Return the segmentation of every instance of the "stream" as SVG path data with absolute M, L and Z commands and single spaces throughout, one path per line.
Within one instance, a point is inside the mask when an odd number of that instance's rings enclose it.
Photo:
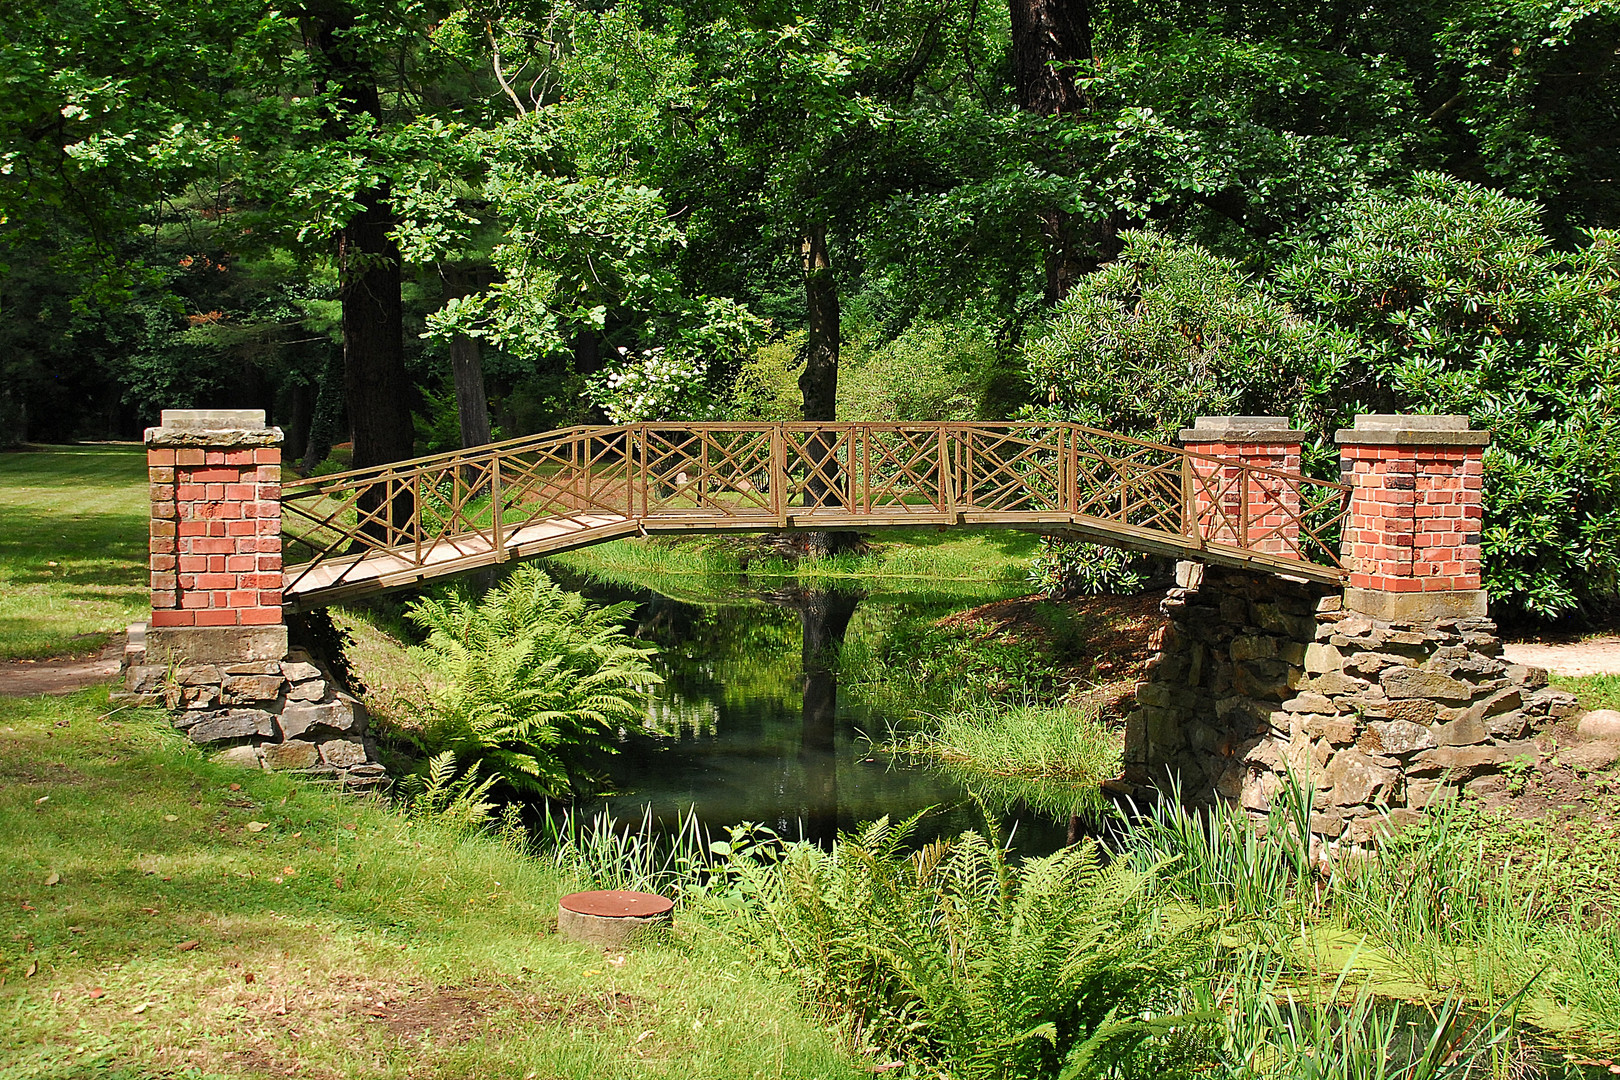
M 962 604 L 887 594 L 877 598 L 829 589 L 805 589 L 788 580 L 752 594 L 674 599 L 649 589 L 574 580 L 565 583 L 600 602 L 634 601 L 633 633 L 660 646 L 663 684 L 652 693 L 648 734 L 631 734 L 608 765 L 613 794 L 583 801 L 577 809 L 587 815 L 606 809 L 621 823 L 638 822 L 649 812 L 658 831 L 675 831 L 690 813 L 716 837 L 743 821 L 765 825 L 784 837 L 829 845 L 836 835 L 883 816 L 897 822 L 923 811 L 914 843 L 985 827 L 984 815 L 965 786 L 937 768 L 897 760 L 876 750 L 905 708 L 866 705 L 858 688 L 840 686 L 839 651 L 858 651 L 867 639 L 900 620 L 937 618 Z M 1051 852 L 1065 844 L 1067 824 L 1017 804 L 1004 811 L 999 825 L 1017 852 L 1027 855 Z

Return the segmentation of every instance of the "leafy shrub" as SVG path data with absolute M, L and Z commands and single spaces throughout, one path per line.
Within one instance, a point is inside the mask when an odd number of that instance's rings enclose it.
M 427 632 L 424 657 L 444 678 L 433 694 L 437 714 L 426 727 L 425 741 L 451 753 L 463 764 L 481 763 L 487 775 L 519 797 L 563 795 L 586 786 L 591 781 L 590 758 L 614 750 L 622 729 L 640 727 L 646 714 L 644 692 L 660 680 L 648 664 L 651 647 L 635 643 L 621 627 L 631 604 L 592 607 L 583 596 L 560 589 L 539 567 L 526 564 L 477 603 L 460 590 L 414 602 L 406 617 Z
M 1172 441 L 1199 414 L 1290 414 L 1303 391 L 1311 354 L 1322 348 L 1321 334 L 1264 293 L 1235 263 L 1155 233 L 1133 232 L 1117 260 L 1081 280 L 1023 351 L 1034 392 L 1061 418 L 1127 434 Z
M 1484 586 L 1502 608 L 1547 618 L 1582 609 L 1596 615 L 1620 596 L 1620 242 L 1612 231 L 1592 231 L 1584 247 L 1556 252 L 1538 224 L 1538 207 L 1461 181 L 1425 173 L 1407 193 L 1370 195 L 1349 206 L 1326 244 L 1301 244 L 1293 261 L 1267 282 L 1246 278 L 1232 263 L 1158 235 L 1132 234 L 1119 261 L 1084 279 L 1024 350 L 1030 378 L 1055 415 L 1164 440 L 1199 414 L 1284 414 L 1313 433 L 1305 449 L 1307 465 L 1326 475 L 1334 468 L 1331 434 L 1365 411 L 1465 414 L 1495 436 L 1485 458 Z
M 1410 193 L 1374 195 L 1350 207 L 1330 245 L 1306 251 L 1279 276 L 1276 292 L 1301 312 L 1356 339 L 1362 352 L 1352 368 L 1313 373 L 1312 392 L 1325 400 L 1318 414 L 1346 419 L 1362 401 L 1385 411 L 1464 414 L 1494 435 L 1485 459 L 1484 584 L 1494 599 L 1534 615 L 1547 616 L 1612 603 L 1620 576 L 1620 233 L 1593 231 L 1584 247 L 1556 252 L 1539 224 L 1540 207 L 1440 175 L 1418 176 Z
M 743 932 L 762 956 L 798 980 L 816 1005 L 842 1017 L 876 1047 L 956 1078 L 1031 1077 L 1086 1074 L 1186 1019 L 1162 1016 L 1202 949 L 1202 929 L 1193 919 L 1161 924 L 1140 902 L 1149 876 L 1116 863 L 1106 868 L 1097 846 L 1089 841 L 1013 868 L 1000 848 L 973 831 L 908 853 L 913 821 L 895 827 L 884 819 L 840 840 L 830 854 L 807 846 L 793 847 L 780 864 L 759 873 L 758 902 L 744 913 Z
M 1142 590 L 1147 580 L 1141 557 L 1122 549 L 1084 542 L 1042 537 L 1038 551 L 1031 563 L 1028 582 L 1038 592 L 1051 599 L 1065 599 L 1089 595 L 1132 595 Z
M 918 320 L 909 324 L 898 336 L 886 341 L 874 327 L 860 327 L 842 352 L 838 414 L 842 419 L 897 422 L 977 419 L 996 364 L 996 350 L 986 329 L 969 323 Z

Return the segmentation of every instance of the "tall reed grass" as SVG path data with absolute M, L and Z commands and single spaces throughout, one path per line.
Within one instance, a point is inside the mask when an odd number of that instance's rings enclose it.
M 1070 706 L 1047 706 L 1030 703 L 999 708 L 981 702 L 956 711 L 924 717 L 914 731 L 892 730 L 880 750 L 912 761 L 932 764 L 1004 810 L 1020 802 L 1055 817 L 1100 816 L 1106 807 L 1101 794 L 1101 781 L 1118 774 L 1121 744 L 1119 733 L 1103 725 L 1097 717 Z

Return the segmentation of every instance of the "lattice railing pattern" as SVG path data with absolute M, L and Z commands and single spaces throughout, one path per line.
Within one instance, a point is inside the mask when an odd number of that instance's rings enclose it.
M 483 447 L 283 485 L 283 529 L 288 592 L 338 587 L 351 578 L 387 576 L 436 576 L 526 553 L 563 533 L 585 537 L 628 529 L 702 529 L 977 523 L 1076 526 L 1091 534 L 1162 538 L 1191 553 L 1205 548 L 1230 549 L 1337 567 L 1336 533 L 1347 507 L 1347 487 L 1071 424 L 1009 423 L 866 424 L 714 424 L 582 426 Z

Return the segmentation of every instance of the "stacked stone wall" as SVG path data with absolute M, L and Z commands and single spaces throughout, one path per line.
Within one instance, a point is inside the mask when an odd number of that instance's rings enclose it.
M 145 626 L 132 626 L 123 664 L 122 703 L 163 707 L 170 710 L 173 724 L 196 744 L 218 749 L 220 759 L 248 767 L 293 771 L 311 779 L 363 790 L 388 782 L 368 734 L 365 705 L 346 692 L 305 652 L 291 649 L 284 659 L 237 661 L 195 661 L 178 654 L 149 653 Z
M 1456 788 L 1486 793 L 1504 787 L 1503 771 L 1516 759 L 1536 756 L 1535 732 L 1578 709 L 1573 695 L 1547 686 L 1546 672 L 1504 662 L 1494 622 L 1477 616 L 1391 621 L 1346 610 L 1338 590 L 1233 570 L 1184 566 L 1181 586 L 1171 591 L 1162 606 L 1167 618 L 1127 723 L 1126 780 L 1141 785 L 1179 784 L 1184 799 L 1194 803 L 1237 802 L 1255 813 L 1264 813 L 1290 773 L 1317 790 L 1313 830 L 1329 839 L 1366 840 L 1387 820 L 1400 821 Z

